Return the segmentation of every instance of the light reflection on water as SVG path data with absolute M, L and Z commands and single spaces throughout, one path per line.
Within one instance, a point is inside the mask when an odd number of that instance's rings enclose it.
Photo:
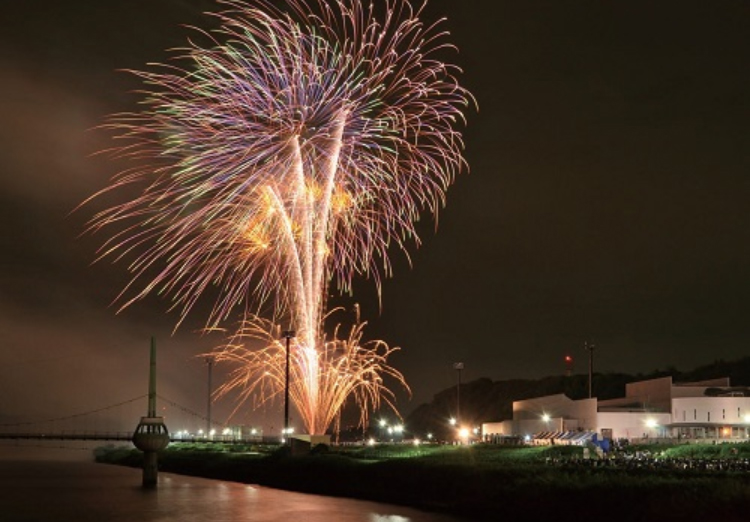
M 456 518 L 402 507 L 363 501 L 290 492 L 265 487 L 160 473 L 159 486 L 155 491 L 140 488 L 141 470 L 77 460 L 30 460 L 17 458 L 0 460 L 0 520 L 19 522 L 236 522 L 457 522 Z M 8 447 L 0 448 L 0 458 L 7 455 Z

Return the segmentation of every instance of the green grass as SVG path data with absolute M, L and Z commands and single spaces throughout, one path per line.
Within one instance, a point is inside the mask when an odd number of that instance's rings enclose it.
M 734 444 L 682 444 L 669 447 L 663 450 L 664 457 L 679 458 L 718 459 L 736 459 L 734 458 L 746 459 L 750 458 L 750 443 L 745 442 Z

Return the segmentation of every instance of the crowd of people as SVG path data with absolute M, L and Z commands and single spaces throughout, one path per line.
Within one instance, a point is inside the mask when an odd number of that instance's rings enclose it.
M 750 459 L 738 456 L 735 449 L 730 457 L 718 458 L 682 457 L 673 457 L 667 456 L 662 452 L 655 453 L 648 451 L 622 452 L 614 451 L 601 457 L 592 458 L 568 457 L 550 457 L 545 460 L 547 464 L 559 467 L 590 468 L 606 468 L 630 470 L 652 470 L 718 472 L 745 472 L 750 471 Z

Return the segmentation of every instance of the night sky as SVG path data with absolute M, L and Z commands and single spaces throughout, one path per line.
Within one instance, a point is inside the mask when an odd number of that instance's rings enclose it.
M 403 349 L 390 359 L 412 386 L 413 398 L 398 402 L 404 415 L 456 381 L 453 362 L 465 362 L 462 380 L 536 378 L 564 372 L 563 355 L 573 355 L 577 373 L 586 371 L 585 340 L 596 343 L 596 371 L 637 373 L 672 367 L 685 371 L 717 359 L 736 359 L 750 354 L 750 139 L 748 134 L 750 78 L 748 67 L 750 3 L 743 0 L 692 1 L 432 0 L 428 8 L 429 16 L 443 16 L 460 53 L 447 56 L 463 68 L 462 82 L 476 97 L 480 110 L 467 110 L 466 154 L 471 170 L 457 177 L 437 226 L 424 222 L 421 248 L 412 252 L 413 267 L 395 252 L 395 277 L 384 284 L 382 314 L 372 281 L 357 282 L 355 296 L 369 322 L 367 334 Z M 0 422 L 77 413 L 145 394 L 149 336 L 158 337 L 160 394 L 197 411 L 205 411 L 206 364 L 197 356 L 219 343 L 221 339 L 196 334 L 200 317 L 172 333 L 177 318 L 166 301 L 152 297 L 117 315 L 111 303 L 128 279 L 125 265 L 91 264 L 104 235 L 78 237 L 97 205 L 70 214 L 81 201 L 106 184 L 122 165 L 94 153 L 111 145 L 105 133 L 93 130 L 108 114 L 134 108 L 138 81 L 119 70 L 167 60 L 165 49 L 183 44 L 190 31 L 179 24 L 206 25 L 201 12 L 215 9 L 209 0 L 123 0 L 89 1 L 25 0 L 3 9 L 0 37 L 0 171 L 3 182 L 0 197 Z M 281 408 L 261 412 L 243 411 L 236 421 L 279 426 Z M 215 417 L 225 416 L 230 404 L 216 404 Z

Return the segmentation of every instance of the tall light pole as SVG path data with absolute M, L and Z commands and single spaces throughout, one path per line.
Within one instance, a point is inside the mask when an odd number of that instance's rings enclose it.
M 461 376 L 461 372 L 464 368 L 464 363 L 460 362 L 455 362 L 453 367 L 457 372 L 457 400 L 456 423 L 460 428 L 460 394 Z
M 289 393 L 290 371 L 290 341 L 295 335 L 295 331 L 290 329 L 282 332 L 282 337 L 286 339 L 286 358 L 285 381 L 285 395 L 284 418 L 284 435 L 288 434 L 289 426 Z
M 207 356 L 206 361 L 208 369 L 208 378 L 207 401 L 207 418 L 206 433 L 209 437 L 211 430 L 211 425 L 212 387 L 212 369 L 214 361 L 213 356 Z

